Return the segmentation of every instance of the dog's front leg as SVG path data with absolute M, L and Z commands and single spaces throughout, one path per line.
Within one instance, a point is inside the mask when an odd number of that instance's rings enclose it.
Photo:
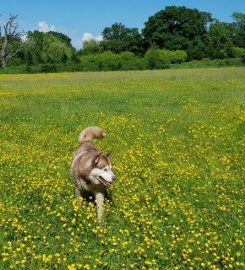
M 101 223 L 103 222 L 103 218 L 104 206 L 104 194 L 101 192 L 96 192 L 95 195 L 96 204 L 97 208 L 97 214 L 98 222 Z
M 75 195 L 76 199 L 80 199 L 81 197 L 81 193 L 78 187 L 76 185 L 75 187 Z

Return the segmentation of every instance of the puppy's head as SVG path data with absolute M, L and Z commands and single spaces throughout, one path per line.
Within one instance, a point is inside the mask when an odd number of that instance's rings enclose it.
M 92 181 L 93 183 L 98 184 L 103 184 L 103 186 L 108 187 L 110 187 L 116 178 L 112 170 L 111 158 L 111 154 L 100 154 L 94 161 L 94 165 L 89 177 Z

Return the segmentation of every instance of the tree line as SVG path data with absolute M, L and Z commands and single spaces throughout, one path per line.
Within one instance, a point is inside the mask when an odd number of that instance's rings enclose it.
M 84 42 L 83 46 L 80 50 L 76 50 L 72 45 L 71 40 L 68 36 L 62 33 L 52 31 L 45 33 L 37 31 L 22 33 L 18 30 L 19 26 L 17 21 L 18 17 L 11 14 L 5 22 L 0 23 L 0 47 L 1 67 L 5 68 L 8 66 L 25 66 L 26 72 L 39 71 L 55 71 L 58 66 L 63 66 L 64 70 L 68 69 L 75 70 L 104 70 L 151 69 L 164 68 L 170 63 L 178 63 L 186 61 L 206 59 L 245 58 L 245 14 L 240 12 L 234 12 L 232 15 L 232 22 L 228 23 L 214 19 L 210 13 L 184 7 L 169 6 L 148 18 L 143 29 L 130 28 L 120 23 L 115 23 L 106 28 L 102 31 L 103 41 L 98 41 L 94 39 Z

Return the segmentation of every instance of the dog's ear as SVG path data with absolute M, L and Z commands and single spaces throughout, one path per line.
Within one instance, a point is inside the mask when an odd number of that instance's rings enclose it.
M 98 164 L 101 159 L 106 158 L 111 159 L 111 152 L 107 153 L 100 153 L 96 158 L 94 161 L 95 164 Z
M 103 155 L 101 152 L 96 158 L 94 161 L 95 164 L 99 164 L 98 163 L 102 157 Z

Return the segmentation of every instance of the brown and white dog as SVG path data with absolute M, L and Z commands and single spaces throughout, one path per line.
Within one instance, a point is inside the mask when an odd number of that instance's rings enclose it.
M 95 200 L 97 207 L 98 222 L 101 222 L 103 217 L 103 208 L 106 190 L 107 188 L 111 186 L 116 177 L 115 176 L 112 170 L 111 158 L 111 154 L 105 154 L 100 151 L 92 142 L 94 138 L 103 139 L 106 135 L 103 129 L 99 127 L 88 127 L 81 131 L 79 138 L 79 147 L 75 152 L 71 167 L 71 173 L 75 181 L 75 196 L 80 197 L 84 191 L 92 192 L 95 196 Z

